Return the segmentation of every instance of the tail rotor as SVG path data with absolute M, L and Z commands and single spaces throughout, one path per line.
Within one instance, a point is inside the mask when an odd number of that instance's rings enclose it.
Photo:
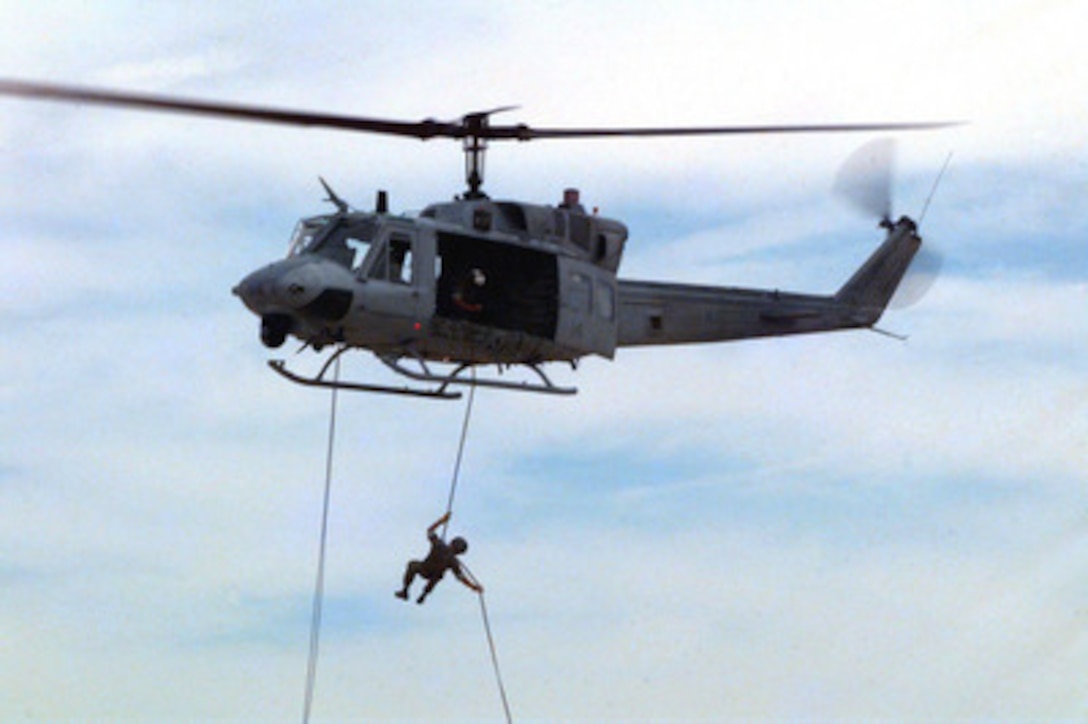
M 892 181 L 895 159 L 895 141 L 891 138 L 878 138 L 857 149 L 840 167 L 835 180 L 834 191 L 864 215 L 879 218 L 882 227 L 892 222 Z
M 845 161 L 838 171 L 833 188 L 835 193 L 867 217 L 879 218 L 879 226 L 890 230 L 893 225 L 893 183 L 896 149 L 895 139 L 890 138 L 878 138 L 860 147 Z M 916 304 L 933 286 L 943 265 L 943 256 L 927 242 L 920 249 L 889 304 L 891 308 L 899 309 Z M 949 156 L 937 177 L 919 216 L 918 223 L 923 219 L 940 181 L 948 167 L 951 157 Z

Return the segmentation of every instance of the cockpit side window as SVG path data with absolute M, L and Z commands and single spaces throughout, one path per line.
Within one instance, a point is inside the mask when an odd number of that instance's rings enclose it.
M 411 237 L 406 234 L 394 233 L 377 253 L 367 275 L 370 279 L 379 279 L 411 286 L 413 279 L 412 248 Z
M 358 271 L 362 266 L 367 256 L 375 236 L 375 225 L 370 217 L 353 221 L 346 225 L 346 232 L 343 238 L 343 243 L 351 254 L 350 259 L 347 266 L 353 270 Z
M 350 253 L 350 261 L 347 266 L 354 271 L 358 271 L 362 265 L 367 256 L 371 243 L 369 239 L 360 238 L 356 236 L 349 235 L 344 238 L 344 243 Z
M 390 281 L 408 285 L 412 285 L 412 252 L 411 239 L 405 236 L 396 235 L 390 239 L 389 249 L 390 271 Z

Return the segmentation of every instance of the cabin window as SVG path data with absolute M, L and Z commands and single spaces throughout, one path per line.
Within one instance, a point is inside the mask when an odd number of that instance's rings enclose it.
M 592 289 L 591 282 L 588 276 L 578 272 L 572 272 L 570 276 L 569 297 L 571 307 L 581 312 L 589 312 L 592 307 Z
M 614 288 L 607 281 L 598 280 L 596 286 L 596 311 L 598 316 L 603 319 L 608 320 L 614 319 L 615 313 L 615 307 Z

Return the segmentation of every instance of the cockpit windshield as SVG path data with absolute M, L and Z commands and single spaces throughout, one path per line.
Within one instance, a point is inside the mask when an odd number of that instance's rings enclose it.
M 315 254 L 329 258 L 350 269 L 356 269 L 362 263 L 375 236 L 377 226 L 373 216 L 362 214 L 337 215 L 313 217 L 300 221 L 292 238 L 291 255 L 302 253 Z
M 313 243 L 319 231 L 327 225 L 330 217 L 326 215 L 321 215 L 300 220 L 292 233 L 288 249 L 288 257 L 297 255 Z

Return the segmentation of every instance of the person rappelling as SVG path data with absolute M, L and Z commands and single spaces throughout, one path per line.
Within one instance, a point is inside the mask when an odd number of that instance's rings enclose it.
M 431 547 L 429 553 L 422 561 L 412 560 L 407 564 L 404 576 L 402 589 L 394 594 L 399 598 L 407 601 L 410 586 L 418 575 L 428 581 L 416 602 L 422 604 L 447 571 L 452 571 L 455 577 L 467 587 L 478 593 L 483 593 L 483 587 L 466 573 L 457 557 L 467 551 L 468 545 L 464 538 L 455 537 L 448 544 L 435 532 L 450 519 L 451 513 L 447 512 L 427 529 L 427 534 Z

